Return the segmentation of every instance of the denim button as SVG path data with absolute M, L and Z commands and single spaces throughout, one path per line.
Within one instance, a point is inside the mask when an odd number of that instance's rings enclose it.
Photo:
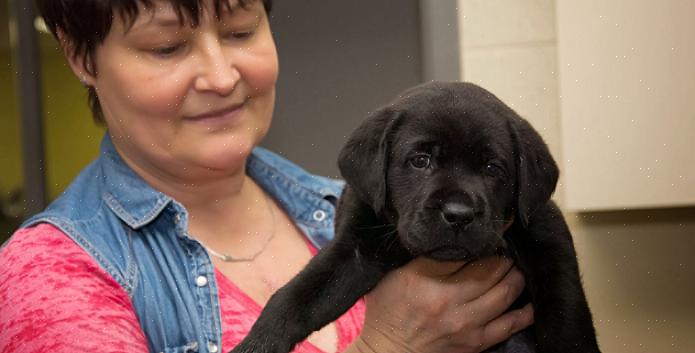
M 175 222 L 176 224 L 180 223 L 181 217 L 179 213 L 178 212 L 175 216 Z
M 208 348 L 209 352 L 214 353 L 218 352 L 218 346 L 214 343 L 216 342 L 209 341 L 208 344 Z
M 183 353 L 199 352 L 198 351 L 198 342 L 196 341 L 194 341 L 182 347 L 182 349 Z
M 321 210 L 316 210 L 313 214 L 313 218 L 314 220 L 319 222 L 322 221 L 326 218 L 326 214 L 325 211 Z
M 196 285 L 200 287 L 206 286 L 208 284 L 208 280 L 206 276 L 200 276 L 196 278 Z

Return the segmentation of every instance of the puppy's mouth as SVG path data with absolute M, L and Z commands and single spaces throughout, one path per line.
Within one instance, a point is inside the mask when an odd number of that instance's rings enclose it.
M 442 261 L 468 261 L 473 260 L 479 257 L 481 255 L 473 254 L 469 249 L 462 247 L 444 246 L 429 251 L 421 255 L 435 260 Z
M 470 229 L 466 231 L 457 231 L 450 229 L 445 229 L 434 227 L 429 228 L 417 227 L 409 227 L 410 232 L 400 233 L 406 235 L 401 240 L 403 244 L 414 256 L 422 256 L 441 261 L 469 261 L 499 253 L 506 247 L 506 242 L 502 236 L 495 231 L 479 229 Z

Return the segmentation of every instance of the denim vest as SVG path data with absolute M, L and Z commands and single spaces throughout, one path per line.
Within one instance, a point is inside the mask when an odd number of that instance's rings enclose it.
M 21 227 L 27 227 L 40 223 L 50 223 L 64 232 L 96 260 L 122 287 L 131 299 L 151 352 L 188 352 L 215 353 L 220 350 L 221 326 L 217 286 L 211 261 L 201 244 L 187 235 L 188 213 L 181 204 L 151 187 L 123 162 L 107 134 L 103 139 L 99 158 L 86 167 L 62 195 L 43 211 L 27 220 Z M 333 221 L 336 203 L 343 186 L 341 182 L 312 175 L 279 156 L 261 148 L 256 148 L 248 159 L 246 173 L 275 199 L 314 245 L 319 248 L 326 244 L 333 236 Z

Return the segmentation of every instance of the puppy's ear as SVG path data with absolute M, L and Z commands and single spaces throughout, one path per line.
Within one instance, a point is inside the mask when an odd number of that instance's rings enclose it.
M 386 176 L 388 168 L 388 162 L 390 151 L 390 138 L 401 113 L 385 106 L 368 116 L 352 134 L 339 154 L 338 165 L 342 176 L 355 192 L 360 199 L 371 206 L 376 214 L 380 214 L 386 203 Z
M 536 130 L 525 120 L 514 113 L 510 120 L 512 137 L 515 143 L 516 154 L 517 184 L 517 207 L 519 219 L 524 227 L 527 226 L 530 215 L 536 210 L 547 203 L 555 189 L 559 175 L 559 171 L 556 164 L 551 155 L 546 144 Z

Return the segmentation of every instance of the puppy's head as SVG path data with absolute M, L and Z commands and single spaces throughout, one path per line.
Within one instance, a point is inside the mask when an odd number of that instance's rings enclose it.
M 528 123 L 488 91 L 469 83 L 429 83 L 407 90 L 397 99 L 368 117 L 350 138 L 340 154 L 339 165 L 342 175 L 361 200 L 372 207 L 374 212 L 396 225 L 401 243 L 415 256 L 426 256 L 441 260 L 468 260 L 495 253 L 506 245 L 501 235 L 510 221 L 515 220 L 526 226 L 529 216 L 538 208 L 548 202 L 557 182 L 558 170 L 543 140 Z

